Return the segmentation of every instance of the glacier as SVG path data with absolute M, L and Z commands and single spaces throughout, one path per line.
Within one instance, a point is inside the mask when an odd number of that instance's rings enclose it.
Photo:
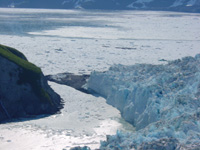
M 107 136 L 107 140 L 101 143 L 101 149 L 159 149 L 194 149 L 200 147 L 200 54 L 198 54 L 194 57 L 189 56 L 179 59 L 173 61 L 169 61 L 165 64 L 158 65 L 148 64 L 136 64 L 131 66 L 117 65 L 112 66 L 108 71 L 102 72 L 93 71 L 87 83 L 87 88 L 98 93 L 107 99 L 107 103 L 119 109 L 123 118 L 134 126 L 136 127 L 136 132 L 129 133 L 124 133 L 120 131 L 114 136 Z

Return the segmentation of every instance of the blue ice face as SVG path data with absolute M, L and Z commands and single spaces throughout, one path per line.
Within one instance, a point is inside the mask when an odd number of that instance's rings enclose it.
M 174 61 L 170 61 L 165 65 L 138 64 L 130 66 L 117 65 L 111 68 L 106 72 L 96 72 L 91 75 L 87 86 L 107 98 L 107 102 L 120 110 L 122 117 L 136 127 L 137 132 L 132 134 L 118 134 L 113 137 L 111 137 L 101 146 L 106 147 L 110 144 L 110 146 L 118 146 L 113 143 L 121 142 L 121 147 L 125 146 L 124 143 L 129 142 L 125 145 L 132 145 L 155 140 L 160 141 L 163 137 L 168 141 L 171 136 L 176 141 L 183 143 L 183 145 L 190 141 L 189 138 L 194 137 L 194 143 L 199 143 L 199 139 L 197 135 L 200 131 L 199 121 L 200 105 L 200 63 L 199 54 L 194 57 L 186 57 Z

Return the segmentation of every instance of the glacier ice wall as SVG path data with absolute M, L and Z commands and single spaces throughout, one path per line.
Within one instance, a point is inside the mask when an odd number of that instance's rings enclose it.
M 108 103 L 119 109 L 123 117 L 129 122 L 136 127 L 137 133 L 128 133 L 124 134 L 120 133 L 113 137 L 109 137 L 105 143 L 101 146 L 106 146 L 112 144 L 116 146 L 116 139 L 118 144 L 117 145 L 123 146 L 130 146 L 126 149 L 131 149 L 130 145 L 137 147 L 137 146 L 143 144 L 144 147 L 146 141 L 147 142 L 157 141 L 164 142 L 166 137 L 169 142 L 171 138 L 173 138 L 178 141 L 174 147 L 190 145 L 197 146 L 200 142 L 200 53 L 194 57 L 187 57 L 173 61 L 168 62 L 168 64 L 164 65 L 138 64 L 131 66 L 115 65 L 105 72 L 94 72 L 92 73 L 87 85 L 88 89 L 95 91 L 106 98 Z M 149 142 L 146 147 L 150 144 Z M 151 145 L 156 145 L 155 143 Z

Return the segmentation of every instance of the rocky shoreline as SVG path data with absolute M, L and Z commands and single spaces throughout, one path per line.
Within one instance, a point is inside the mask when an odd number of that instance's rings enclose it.
M 94 92 L 87 90 L 89 89 L 84 88 L 84 86 L 87 82 L 88 78 L 89 80 L 90 75 L 74 75 L 76 74 L 65 72 L 67 73 L 61 73 L 54 75 L 49 75 L 45 76 L 47 80 L 60 84 L 66 85 L 71 87 L 75 89 L 88 94 L 92 94 Z

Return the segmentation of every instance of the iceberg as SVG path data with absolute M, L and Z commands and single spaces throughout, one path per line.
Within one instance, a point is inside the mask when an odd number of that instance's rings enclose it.
M 200 147 L 200 70 L 200 54 L 198 54 L 194 57 L 185 57 L 181 59 L 170 61 L 165 65 L 137 64 L 130 66 L 118 65 L 112 66 L 107 72 L 92 72 L 87 84 L 88 89 L 101 95 L 106 98 L 108 104 L 110 104 L 120 110 L 122 117 L 136 128 L 136 132 L 130 133 L 124 133 L 119 131 L 115 136 L 107 136 L 107 141 L 101 142 L 101 149 L 160 149 L 194 149 Z

